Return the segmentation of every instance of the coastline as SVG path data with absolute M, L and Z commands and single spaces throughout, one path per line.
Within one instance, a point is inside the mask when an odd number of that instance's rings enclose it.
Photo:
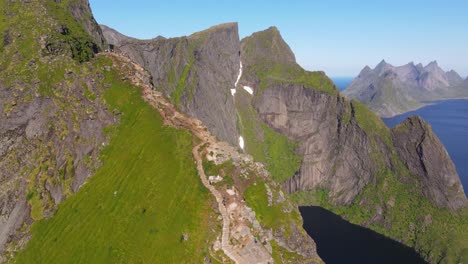
M 387 119 L 395 117 L 401 115 L 406 114 L 410 112 L 413 112 L 425 107 L 438 104 L 443 102 L 457 100 L 468 100 L 468 95 L 467 97 L 463 97 L 449 98 L 440 99 L 429 101 L 425 101 L 419 102 L 421 105 L 417 107 L 411 109 L 411 110 L 403 112 L 400 112 L 393 115 L 379 115 L 377 112 L 376 115 L 381 119 Z

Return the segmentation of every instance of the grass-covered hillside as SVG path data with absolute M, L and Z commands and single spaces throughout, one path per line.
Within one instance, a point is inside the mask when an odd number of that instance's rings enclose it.
M 120 76 L 110 71 L 103 81 L 111 85 L 103 94 L 108 107 L 122 112 L 120 123 L 106 130 L 111 138 L 109 145 L 100 153 L 103 165 L 79 192 L 62 203 L 53 217 L 34 224 L 32 228 L 32 237 L 25 248 L 15 259 L 15 263 L 134 263 L 145 262 L 160 263 L 164 262 L 183 263 L 189 259 L 200 263 L 207 254 L 207 240 L 212 239 L 210 230 L 217 230 L 216 222 L 212 219 L 214 211 L 210 206 L 211 196 L 201 183 L 197 174 L 191 152 L 193 140 L 191 135 L 187 132 L 164 126 L 161 118 L 158 113 L 143 101 L 140 88 L 133 87 L 120 81 Z M 91 62 L 103 66 L 110 62 L 99 60 Z M 187 242 L 182 239 L 184 234 L 189 235 Z
M 79 7 L 80 1 L 37 0 L 20 2 L 2 0 L 0 15 L 1 56 L 0 61 L 0 135 L 4 140 L 6 131 L 12 129 L 6 137 L 13 139 L 14 145 L 6 145 L 11 141 L 0 141 L 0 192 L 3 208 L 1 222 L 0 249 L 4 258 L 0 260 L 16 263 L 163 263 L 203 262 L 214 232 L 218 232 L 218 223 L 213 218 L 212 197 L 200 182 L 191 153 L 193 138 L 188 132 L 164 126 L 158 113 L 143 101 L 140 88 L 134 87 L 124 81 L 125 77 L 112 70 L 112 62 L 94 55 L 101 48 L 85 29 L 86 15 L 81 22 L 71 15 L 70 8 Z
M 194 143 L 200 143 L 188 131 L 166 126 L 159 112 L 143 100 L 141 87 L 132 86 L 128 76 L 136 73 L 120 61 L 117 56 L 95 54 L 101 49 L 99 38 L 94 37 L 91 16 L 82 5 L 85 1 L 33 1 L 20 4 L 2 0 L 4 9 L 1 27 L 5 36 L 16 36 L 2 45 L 0 92 L 1 119 L 0 136 L 6 138 L 4 132 L 13 127 L 14 145 L 0 141 L 0 166 L 1 198 L 6 197 L 0 220 L 0 262 L 17 263 L 216 263 L 225 257 L 226 248 L 214 249 L 214 241 L 221 240 L 222 229 L 217 201 L 200 180 L 192 153 Z M 275 205 L 268 204 L 270 195 L 263 182 L 265 178 L 257 178 L 254 185 L 265 187 L 248 189 L 238 202 L 247 203 L 257 212 L 260 224 L 255 229 L 276 236 L 270 245 L 257 243 L 258 237 L 241 237 L 226 241 L 231 245 L 249 243 L 262 248 L 278 262 L 300 263 L 305 259 L 319 263 L 313 242 L 300 227 L 301 221 L 299 213 L 281 193 L 278 185 L 274 184 Z M 191 66 L 187 65 L 178 79 L 175 92 L 170 94 L 174 103 L 178 104 L 182 92 L 190 88 L 187 81 Z M 215 29 L 236 36 L 231 30 L 237 25 L 230 25 Z M 255 213 L 248 209 L 249 218 L 255 219 Z M 234 225 L 243 219 L 232 219 Z M 238 168 L 236 173 L 243 173 L 244 168 Z M 151 83 L 149 76 L 145 81 Z
M 322 72 L 317 71 L 313 72 L 305 70 L 296 63 L 294 55 L 288 45 L 282 38 L 279 31 L 276 27 L 272 27 L 264 31 L 257 32 L 248 37 L 244 38 L 241 43 L 242 51 L 242 60 L 245 66 L 244 76 L 245 80 L 256 83 L 256 87 L 262 90 L 280 84 L 287 84 L 302 85 L 309 88 L 329 93 L 334 96 L 339 92 L 332 81 Z
M 2 1 L 0 3 L 0 125 L 0 199 L 2 206 L 0 225 L 0 251 L 13 252 L 22 245 L 27 236 L 28 229 L 32 222 L 50 216 L 56 208 L 57 204 L 77 190 L 100 163 L 99 152 L 107 140 L 102 129 L 116 122 L 102 98 L 103 87 L 98 87 L 97 82 L 103 76 L 93 70 L 93 65 L 83 63 L 93 58 L 99 46 L 80 23 L 70 13 L 68 4 L 73 1 Z

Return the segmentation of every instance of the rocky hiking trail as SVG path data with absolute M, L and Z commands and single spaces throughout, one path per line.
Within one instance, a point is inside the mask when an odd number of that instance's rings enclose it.
M 215 197 L 218 204 L 219 211 L 222 217 L 223 221 L 222 234 L 221 247 L 225 254 L 232 260 L 236 263 L 244 263 L 243 259 L 237 254 L 233 250 L 229 243 L 230 221 L 228 213 L 226 208 L 223 203 L 223 198 L 220 194 L 208 181 L 203 169 L 202 159 L 199 152 L 200 148 L 207 142 L 202 142 L 193 148 L 192 152 L 197 163 L 197 170 L 199 174 L 201 180 L 204 186 L 210 190 L 210 191 Z
M 102 55 L 113 59 L 114 67 L 119 67 L 131 83 L 143 89 L 142 94 L 145 101 L 159 111 L 166 125 L 189 130 L 200 141 L 192 150 L 198 173 L 203 184 L 215 198 L 222 221 L 222 228 L 221 241 L 217 240 L 213 246 L 215 251 L 221 249 L 230 260 L 235 263 L 273 263 L 272 250 L 269 240 L 271 240 L 271 234 L 262 229 L 255 217 L 255 213 L 245 205 L 244 199 L 234 187 L 227 190 L 210 184 L 203 167 L 203 155 L 210 153 L 211 157 L 207 155 L 208 159 L 212 161 L 222 156 L 223 162 L 231 159 L 240 164 L 248 164 L 256 166 L 264 173 L 263 166 L 257 163 L 253 163 L 252 158 L 248 155 L 239 153 L 237 149 L 224 142 L 219 142 L 199 120 L 187 116 L 181 113 L 159 92 L 154 90 L 149 80 L 149 75 L 143 68 L 126 57 L 116 53 L 106 53 Z M 261 237 L 261 244 L 255 237 Z M 232 245 L 233 240 L 239 243 Z

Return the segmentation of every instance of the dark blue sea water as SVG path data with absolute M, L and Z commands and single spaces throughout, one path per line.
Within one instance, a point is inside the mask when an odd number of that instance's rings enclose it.
M 356 263 L 363 264 L 367 263 L 372 264 L 409 264 L 426 263 L 414 250 L 398 242 L 388 238 L 369 229 L 349 223 L 337 215 L 320 207 L 309 206 L 311 207 L 300 207 L 300 211 L 304 221 L 304 228 L 309 235 L 313 238 L 316 243 L 318 255 L 327 263 L 336 264 L 352 264 Z
M 393 127 L 400 123 L 408 117 L 414 115 L 418 115 L 420 116 L 431 125 L 433 130 L 445 146 L 455 165 L 459 174 L 466 194 L 468 190 L 468 100 L 448 100 L 435 103 L 435 104 L 421 108 L 417 110 L 383 120 L 389 127 Z
M 354 78 L 352 77 L 333 77 L 331 78 L 337 87 L 338 87 L 340 91 L 342 91 L 351 83 Z

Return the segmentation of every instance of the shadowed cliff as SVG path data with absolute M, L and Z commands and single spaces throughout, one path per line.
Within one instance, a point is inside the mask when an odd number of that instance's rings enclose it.
M 232 144 L 237 144 L 238 137 L 234 104 L 230 92 L 234 85 L 239 71 L 240 61 L 239 51 L 240 47 L 237 24 L 231 23 L 216 26 L 204 31 L 196 33 L 186 37 L 167 39 L 160 37 L 150 40 L 138 40 L 126 37 L 112 29 L 103 26 L 105 36 L 109 39 L 109 43 L 114 44 L 116 48 L 144 67 L 152 74 L 155 87 L 166 94 L 172 101 L 176 105 L 186 113 L 203 121 L 217 137 Z

